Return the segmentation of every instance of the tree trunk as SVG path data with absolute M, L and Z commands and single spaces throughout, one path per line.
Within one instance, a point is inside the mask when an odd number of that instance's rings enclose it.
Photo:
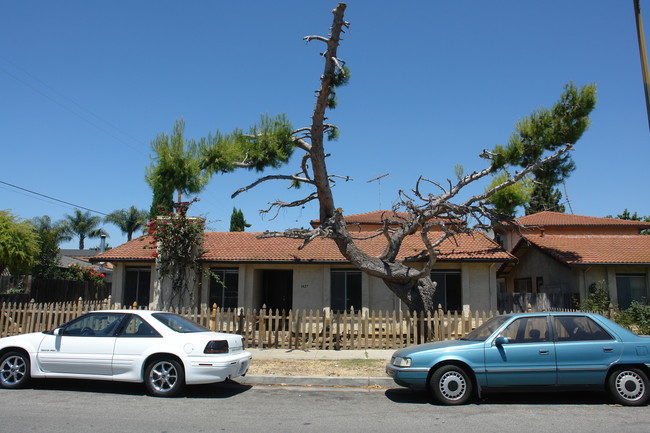
M 383 279 L 386 286 L 408 306 L 410 311 L 425 312 L 433 312 L 436 308 L 433 301 L 437 283 L 432 281 L 430 277 L 426 277 L 415 281 L 411 281 L 407 283 L 398 283 Z

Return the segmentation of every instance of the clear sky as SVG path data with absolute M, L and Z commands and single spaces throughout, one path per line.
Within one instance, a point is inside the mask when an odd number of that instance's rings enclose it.
M 341 127 L 341 139 L 330 144 L 329 172 L 355 179 L 334 187 L 336 204 L 349 214 L 391 207 L 400 189 L 410 190 L 420 174 L 440 182 L 454 177 L 454 164 L 462 164 L 467 171 L 483 168 L 480 151 L 507 142 L 516 122 L 541 106 L 551 107 L 567 83 L 598 85 L 598 101 L 590 127 L 572 152 L 577 168 L 565 184 L 573 213 L 594 216 L 622 213 L 625 208 L 650 216 L 650 142 L 632 0 L 445 0 L 417 1 L 349 0 L 345 18 L 352 24 L 338 52 L 353 72 L 351 82 L 338 92 L 339 108 L 329 113 L 329 121 Z M 152 194 L 143 177 L 150 160 L 150 141 L 163 132 L 170 132 L 176 119 L 186 120 L 186 138 L 199 138 L 217 130 L 247 129 L 264 113 L 286 113 L 295 128 L 308 126 L 323 65 L 321 42 L 304 43 L 302 36 L 328 33 L 335 1 L 314 0 L 164 1 L 71 1 L 1 0 L 0 11 L 0 181 L 106 214 L 132 205 L 149 210 Z M 281 212 L 274 221 L 257 214 L 270 200 L 298 198 L 284 183 L 268 183 L 231 201 L 229 194 L 257 178 L 257 172 L 242 172 L 214 176 L 191 213 L 207 217 L 210 230 L 227 231 L 233 207 L 241 208 L 253 232 L 305 226 L 319 214 L 316 205 Z M 48 214 L 55 221 L 73 213 L 75 207 L 0 184 L 0 207 L 26 219 Z M 127 238 L 107 223 L 110 246 L 122 244 Z M 647 24 L 650 19 L 650 0 L 640 0 Z M 278 172 L 296 173 L 295 163 Z M 86 247 L 98 246 L 99 240 L 87 240 Z M 386 173 L 382 181 L 367 182 Z M 62 246 L 74 249 L 76 241 Z

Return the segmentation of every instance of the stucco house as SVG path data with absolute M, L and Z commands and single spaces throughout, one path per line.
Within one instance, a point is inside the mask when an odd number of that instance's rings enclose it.
M 504 263 L 497 272 L 502 291 L 510 293 L 537 293 L 560 294 L 570 297 L 577 301 L 585 299 L 588 295 L 590 288 L 600 281 L 606 281 L 611 301 L 622 308 L 627 308 L 633 300 L 642 301 L 650 297 L 650 236 L 639 233 L 650 228 L 650 223 L 646 222 L 575 215 L 546 211 L 522 217 L 516 220 L 522 227 L 519 233 L 511 228 L 501 229 L 498 234 L 501 244 L 518 259 L 514 262 Z
M 255 309 L 265 306 L 274 309 L 339 310 L 360 309 L 396 311 L 404 308 L 400 300 L 390 292 L 381 280 L 358 271 L 341 255 L 333 241 L 318 238 L 299 251 L 300 240 L 284 238 L 258 239 L 259 232 L 205 232 L 203 248 L 205 252 L 199 259 L 204 268 L 219 276 L 220 284 L 206 272 L 197 278 L 194 296 L 201 305 L 217 305 L 221 307 L 239 307 Z M 432 275 L 438 286 L 436 302 L 442 305 L 445 310 L 461 310 L 466 306 L 481 310 L 496 310 L 496 271 L 503 264 L 515 259 L 484 233 L 478 231 L 449 239 L 440 246 L 440 255 Z M 167 289 L 156 274 L 155 261 L 148 237 L 142 236 L 94 257 L 93 262 L 110 262 L 114 267 L 112 297 L 114 302 L 127 305 L 134 302 L 154 308 L 162 307 Z M 391 212 L 377 212 L 346 217 L 352 231 L 355 227 L 361 233 L 376 229 Z M 407 239 L 401 251 L 401 258 L 415 255 L 425 248 L 418 234 Z M 382 236 L 360 241 L 359 246 L 368 253 L 379 255 L 386 245 Z

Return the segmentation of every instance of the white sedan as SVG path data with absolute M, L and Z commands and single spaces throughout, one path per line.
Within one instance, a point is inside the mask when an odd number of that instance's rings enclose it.
M 214 332 L 178 315 L 165 312 L 141 310 L 108 310 L 92 312 L 81 316 L 52 331 L 0 338 L 0 388 L 20 388 L 26 386 L 31 378 L 65 378 L 109 380 L 131 382 L 143 382 L 151 396 L 173 396 L 178 394 L 186 384 L 202 384 L 219 382 L 245 375 L 252 357 L 251 352 L 245 351 L 242 337 L 238 335 Z

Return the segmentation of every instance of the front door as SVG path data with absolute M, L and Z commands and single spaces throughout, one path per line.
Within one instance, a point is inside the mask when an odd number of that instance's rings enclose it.
M 82 316 L 59 329 L 59 335 L 47 335 L 41 343 L 38 349 L 37 358 L 40 368 L 46 372 L 57 373 L 100 375 L 112 375 L 112 362 L 114 347 L 116 339 L 115 333 L 119 324 L 125 315 L 121 313 L 94 313 Z
M 151 269 L 147 268 L 126 268 L 124 284 L 123 305 L 128 306 L 133 306 L 134 302 L 138 306 L 148 306 L 150 301 L 150 293 Z
M 293 271 L 289 270 L 263 270 L 263 305 L 270 310 L 291 310 L 293 297 Z
M 511 323 L 502 331 L 501 336 L 507 338 L 507 342 L 500 344 L 491 343 L 485 348 L 486 374 L 487 383 L 488 387 L 556 385 L 556 364 L 554 344 L 549 335 L 547 316 L 520 317 Z

